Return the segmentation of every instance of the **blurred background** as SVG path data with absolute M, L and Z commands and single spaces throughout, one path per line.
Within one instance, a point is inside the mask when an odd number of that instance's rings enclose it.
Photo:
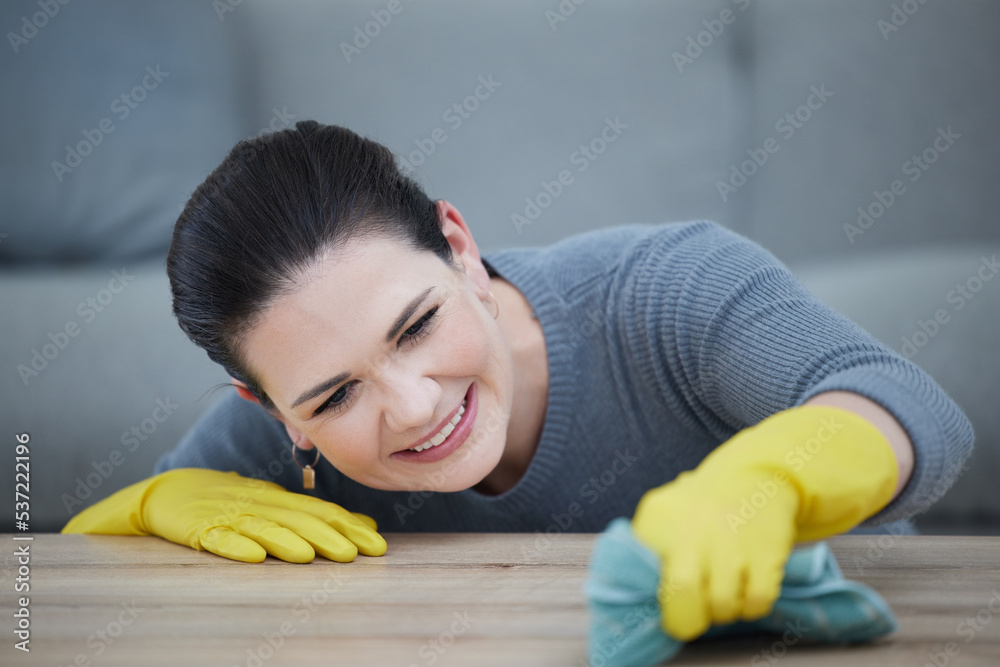
M 31 531 L 56 531 L 79 510 L 144 477 L 201 414 L 232 388 L 211 391 L 228 377 L 182 334 L 171 313 L 165 259 L 174 223 L 187 198 L 238 140 L 310 119 L 344 126 L 389 146 L 433 198 L 449 199 L 464 214 L 483 253 L 506 247 L 544 245 L 578 232 L 624 223 L 712 219 L 768 247 L 818 296 L 929 372 L 967 413 L 977 432 L 975 452 L 955 487 L 915 522 L 926 533 L 1000 534 L 1000 265 L 998 184 L 1000 145 L 1000 4 L 986 0 L 688 1 L 509 0 L 489 2 L 176 0 L 170 2 L 6 0 L 0 7 L 6 52 L 0 55 L 0 280 L 1 432 L 6 442 L 0 496 L 13 498 L 15 435 L 31 435 Z M 566 169 L 573 179 L 553 196 L 555 180 Z M 4 510 L 0 531 L 13 531 L 13 513 Z

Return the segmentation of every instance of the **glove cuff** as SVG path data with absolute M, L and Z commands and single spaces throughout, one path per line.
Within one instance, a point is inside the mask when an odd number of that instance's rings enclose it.
M 82 511 L 70 520 L 60 532 L 64 534 L 150 535 L 143 517 L 144 500 L 151 487 L 163 476 L 175 471 L 168 471 L 128 486 Z
M 746 475 L 779 487 L 793 489 L 798 497 L 796 520 L 799 541 L 820 539 L 846 531 L 878 512 L 892 500 L 899 474 L 895 452 L 882 432 L 868 420 L 846 409 L 831 406 L 809 405 L 795 407 L 776 413 L 752 427 L 745 429 L 711 453 L 699 467 L 713 475 Z

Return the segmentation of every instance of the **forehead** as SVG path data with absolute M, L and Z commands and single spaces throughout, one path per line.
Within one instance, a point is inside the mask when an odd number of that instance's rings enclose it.
M 279 407 L 286 408 L 304 390 L 343 371 L 360 372 L 366 359 L 373 359 L 386 348 L 384 338 L 391 324 L 414 297 L 429 287 L 436 288 L 431 294 L 441 294 L 450 287 L 451 272 L 434 253 L 416 251 L 402 242 L 382 236 L 345 244 L 336 250 L 328 251 L 294 279 L 294 290 L 276 298 L 263 313 L 259 321 L 245 336 L 244 349 L 250 365 L 259 377 L 264 389 Z
M 415 276 L 425 274 L 441 262 L 432 253 L 417 251 L 404 242 L 383 236 L 374 236 L 366 239 L 348 241 L 335 248 L 324 250 L 313 263 L 298 272 L 294 279 L 295 287 L 292 294 L 281 296 L 270 305 L 271 309 L 287 296 L 300 296 L 286 301 L 300 306 L 336 303 L 347 305 L 352 302 L 372 306 L 377 304 L 384 288 L 391 289 L 403 286 Z

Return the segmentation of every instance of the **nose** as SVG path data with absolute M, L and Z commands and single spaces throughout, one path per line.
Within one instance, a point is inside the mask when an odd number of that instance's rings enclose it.
M 417 432 L 427 428 L 435 415 L 435 409 L 441 399 L 442 392 L 439 384 L 430 377 L 424 376 L 395 374 L 391 379 L 387 378 L 384 388 L 383 412 L 387 427 L 395 433 Z

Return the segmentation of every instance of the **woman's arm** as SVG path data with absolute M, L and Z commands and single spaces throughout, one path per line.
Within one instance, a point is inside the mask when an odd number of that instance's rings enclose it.
M 928 374 L 809 293 L 777 258 L 757 244 L 714 223 L 699 221 L 665 228 L 649 240 L 632 271 L 628 300 L 640 322 L 627 337 L 636 363 L 651 386 L 679 418 L 724 442 L 736 433 L 790 407 L 819 401 L 858 413 L 887 436 L 900 466 L 897 496 L 877 514 L 865 520 L 863 527 L 877 526 L 922 512 L 954 483 L 971 451 L 974 437 L 971 425 L 959 407 Z
M 829 391 L 815 395 L 802 404 L 807 405 L 824 405 L 846 409 L 866 419 L 879 429 L 886 438 L 895 453 L 899 469 L 899 476 L 893 499 L 897 497 L 909 480 L 914 468 L 914 448 L 907 432 L 891 413 L 877 403 L 857 393 L 845 391 Z

